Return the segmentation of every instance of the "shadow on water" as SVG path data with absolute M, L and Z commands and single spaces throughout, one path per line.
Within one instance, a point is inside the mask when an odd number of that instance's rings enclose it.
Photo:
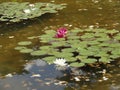
M 80 79 L 84 81 L 75 81 L 74 77 L 73 76 L 75 75 L 67 75 L 63 72 L 56 70 L 55 66 L 51 65 L 39 66 L 37 60 L 34 61 L 35 57 L 34 59 L 26 55 L 20 53 L 14 50 L 14 48 L 17 44 L 19 41 L 28 40 L 26 39 L 28 36 L 32 36 L 42 34 L 44 29 L 46 28 L 51 29 L 56 29 L 61 26 L 64 26 L 68 28 L 72 28 L 76 27 L 83 28 L 98 28 L 115 29 L 120 30 L 120 1 L 118 0 L 66 0 L 30 0 L 29 1 L 30 2 L 44 2 L 63 3 L 67 3 L 67 8 L 64 9 L 56 14 L 47 14 L 35 19 L 31 20 L 24 21 L 19 23 L 6 24 L 1 22 L 0 25 L 0 73 L 1 77 L 0 82 L 0 90 L 119 90 L 120 88 L 120 65 L 119 67 L 120 62 L 115 66 L 113 62 L 113 65 L 108 64 L 107 66 L 111 65 L 110 66 L 110 68 L 106 68 L 103 64 L 101 69 L 97 69 L 95 68 L 97 67 L 89 68 L 81 68 L 81 73 L 89 75 L 91 75 L 89 80 L 86 76 L 85 81 L 82 79 Z M 103 71 L 103 69 L 104 69 L 108 70 L 107 71 L 104 78 L 103 74 L 99 73 Z M 11 0 L 0 0 L 2 2 L 9 1 Z M 94 72 L 96 71 L 99 70 L 97 76 Z M 20 2 L 25 1 L 29 0 L 25 0 L 21 0 Z M 26 65 L 28 65 L 27 69 Z M 1 75 L 5 75 L 4 77 Z
M 23 20 L 20 22 L 15 23 L 13 22 L 0 22 L 0 34 L 8 33 L 9 32 L 17 30 L 21 30 L 26 27 L 30 26 L 34 24 L 38 24 L 38 22 L 41 26 L 41 28 L 44 28 L 45 26 L 43 24 L 44 21 L 46 21 L 52 17 L 56 16 L 54 15 L 56 14 L 45 14 L 41 16 L 33 19 Z

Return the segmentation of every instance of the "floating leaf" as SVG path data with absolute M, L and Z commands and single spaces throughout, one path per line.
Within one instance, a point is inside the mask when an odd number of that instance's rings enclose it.
M 74 62 L 75 63 L 71 63 L 70 66 L 75 67 L 82 67 L 86 64 L 82 63 Z
M 76 28 L 78 29 L 69 30 L 67 33 L 65 38 L 57 38 L 55 37 L 56 31 L 54 30 L 47 30 L 46 29 L 45 34 L 39 36 L 33 37 L 31 38 L 39 38 L 40 40 L 41 45 L 40 46 L 36 45 L 40 48 L 35 49 L 35 51 L 30 52 L 31 55 L 36 56 L 40 56 L 45 59 L 45 61 L 51 64 L 54 62 L 55 58 L 64 58 L 66 59 L 66 63 L 70 64 L 70 66 L 74 67 L 78 67 L 85 66 L 85 64 L 93 64 L 99 61 L 100 62 L 104 63 L 108 63 L 119 58 L 120 58 L 120 38 L 119 40 L 120 35 L 118 31 L 109 31 L 105 29 L 86 29 L 84 30 L 80 29 Z M 15 48 L 21 52 L 22 49 L 27 49 L 27 46 L 25 47 L 19 46 Z M 22 42 L 21 46 L 22 45 L 24 45 L 25 46 L 26 44 Z M 32 46 L 31 44 L 30 48 Z
M 100 42 L 103 41 L 109 41 L 111 39 L 107 37 L 103 37 L 101 38 L 96 38 L 96 40 Z
M 113 54 L 120 55 L 120 49 L 116 49 L 111 52 Z
M 89 63 L 94 63 L 98 60 L 91 58 L 87 58 L 85 59 L 81 59 L 82 64 L 83 63 L 86 63 L 91 64 Z
M 36 50 L 38 51 L 34 51 L 30 53 L 32 56 L 38 56 L 47 54 L 47 52 L 43 50 Z
M 27 49 L 21 49 L 20 52 L 23 53 L 30 53 L 34 50 L 33 49 L 29 49 L 25 48 Z
M 48 50 L 52 47 L 48 46 L 42 46 L 40 47 L 39 48 L 39 49 L 44 50 Z
M 36 36 L 30 36 L 32 37 L 28 37 L 28 39 L 34 39 L 38 37 Z
M 63 57 L 61 58 L 69 57 L 73 56 L 73 53 L 60 52 L 55 54 L 53 54 L 57 57 Z
M 112 30 L 105 31 L 107 32 L 105 33 L 112 34 L 120 32 L 114 29 Z
M 26 49 L 26 47 L 22 46 L 18 46 L 13 49 L 17 50 Z
M 67 52 L 65 53 L 71 52 L 75 52 L 75 49 L 71 48 L 66 48 L 61 50 L 63 51 L 61 52 Z
M 22 41 L 17 44 L 19 45 L 24 45 L 22 46 L 26 45 L 29 45 L 33 43 L 30 41 Z
M 108 45 L 110 46 L 109 47 L 113 48 L 117 48 L 118 47 L 119 48 L 120 47 L 120 43 L 112 43 Z
M 80 42 L 80 40 L 67 40 L 66 43 L 71 44 L 69 45 L 75 44 L 79 44 Z
M 66 39 L 74 39 L 72 40 L 76 39 L 74 40 L 80 39 L 80 36 L 70 36 Z
M 67 62 L 72 62 L 78 60 L 74 57 L 67 57 L 65 58 Z
M 89 40 L 88 45 L 97 45 L 101 43 L 97 41 L 96 41 L 90 41 Z
M 79 55 L 75 57 L 79 60 L 83 60 L 89 57 L 87 56 L 82 55 L 84 56 L 81 55 Z
M 46 30 L 45 33 L 49 35 L 55 35 L 56 33 L 56 31 L 54 30 Z
M 119 34 L 115 36 L 114 39 L 119 40 L 120 40 L 120 34 Z
M 66 46 L 66 42 L 62 41 L 60 42 L 52 42 L 52 47 L 59 47 Z
M 97 46 L 106 47 L 104 46 L 109 46 L 111 44 L 107 43 L 101 43 Z
M 110 54 L 110 58 L 115 59 L 120 58 L 120 55 L 116 54 L 112 54 L 111 56 Z
M 102 57 L 98 60 L 101 62 L 106 63 L 110 63 L 108 62 L 113 61 L 111 60 L 107 57 Z
M 18 22 L 20 22 L 20 21 L 33 18 L 38 17 L 46 13 L 57 13 L 57 11 L 62 9 L 65 8 L 65 5 L 58 5 L 50 3 L 42 3 L 38 2 L 38 3 L 31 4 L 28 2 L 21 2 L 23 3 L 15 2 L 3 2 L 5 3 L 1 3 L 0 6 L 0 16 L 1 14 L 0 21 Z
M 55 62 L 56 57 L 50 56 L 51 57 L 46 57 L 42 59 L 45 60 L 47 63 L 52 64 L 53 64 L 54 60 Z
M 85 33 L 85 35 L 81 36 L 82 39 L 91 38 L 95 37 L 94 36 L 94 34 L 92 33 Z

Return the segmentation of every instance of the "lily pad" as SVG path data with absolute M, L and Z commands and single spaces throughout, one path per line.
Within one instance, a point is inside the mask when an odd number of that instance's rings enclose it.
M 85 58 L 87 59 L 81 59 L 82 64 L 83 63 L 86 63 L 91 64 L 89 63 L 94 63 L 98 60 L 90 58 Z
M 62 58 L 66 59 L 66 63 L 73 67 L 81 67 L 86 65 L 87 64 L 93 64 L 97 62 L 108 63 L 117 59 L 120 58 L 120 38 L 119 40 L 120 35 L 118 31 L 116 30 L 112 31 L 109 31 L 105 29 L 87 29 L 83 30 L 78 28 L 76 29 L 75 29 L 67 31 L 66 36 L 67 37 L 59 38 L 55 37 L 57 31 L 53 30 L 46 30 L 44 34 L 36 37 L 31 37 L 34 38 L 38 38 L 39 41 L 40 39 L 40 46 L 38 46 L 37 50 L 31 52 L 29 53 L 33 56 L 40 56 L 45 59 L 45 61 L 52 64 L 56 57 L 57 58 Z M 16 46 L 16 50 L 18 50 L 21 52 L 22 49 L 27 48 L 26 44 L 26 40 L 25 42 L 19 42 L 19 44 L 18 49 Z M 19 48 L 20 44 L 21 46 L 21 48 Z M 22 46 L 26 46 L 25 47 L 22 47 Z M 30 42 L 31 44 L 31 41 Z
M 21 49 L 20 52 L 23 53 L 29 53 L 33 52 L 33 49 L 29 49 L 25 48 L 27 49 Z
M 75 67 L 81 67 L 85 66 L 85 63 L 81 63 L 76 62 L 72 63 L 71 62 L 70 66 Z
M 18 46 L 13 49 L 18 50 L 26 49 L 26 47 L 22 46 Z
M 112 62 L 112 60 L 106 57 L 102 57 L 98 60 L 101 62 L 106 63 L 110 63 L 111 60 Z
M 30 53 L 32 56 L 38 56 L 47 54 L 47 52 L 42 50 L 36 50 L 38 51 L 34 51 Z
M 4 21 L 15 22 L 19 22 L 23 20 L 30 19 L 41 16 L 42 15 L 46 13 L 57 13 L 58 10 L 62 10 L 64 7 L 65 9 L 65 5 L 58 5 L 50 3 L 40 3 L 40 2 L 32 4 L 28 2 L 21 2 L 23 3 L 15 2 L 3 2 L 5 3 L 1 3 L 0 6 L 0 21 Z
M 55 62 L 56 57 L 52 56 L 48 57 L 43 58 L 43 61 L 44 59 L 47 63 L 52 64 L 53 64 L 54 60 Z
M 17 44 L 19 45 L 23 45 L 23 46 L 32 44 L 32 42 L 30 41 L 22 41 Z

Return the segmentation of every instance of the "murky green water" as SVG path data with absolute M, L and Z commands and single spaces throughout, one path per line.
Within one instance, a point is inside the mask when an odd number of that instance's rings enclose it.
M 31 73 L 35 72 L 39 72 L 34 70 L 40 68 L 38 67 L 37 67 L 32 71 L 28 74 L 22 75 L 24 71 L 24 66 L 27 61 L 28 63 L 28 57 L 26 57 L 26 55 L 20 53 L 14 50 L 15 45 L 16 46 L 17 42 L 24 40 L 29 36 L 38 35 L 42 34 L 43 32 L 46 28 L 51 29 L 56 29 L 59 27 L 64 26 L 70 29 L 71 28 L 77 27 L 82 28 L 90 28 L 88 27 L 98 28 L 115 29 L 120 30 L 120 1 L 118 0 L 17 0 L 20 2 L 24 1 L 28 1 L 32 3 L 37 2 L 50 2 L 58 4 L 65 3 L 67 4 L 67 7 L 61 11 L 60 11 L 56 14 L 48 14 L 36 19 L 23 22 L 14 24 L 8 25 L 1 23 L 0 24 L 0 73 L 1 75 L 5 75 L 11 73 L 16 73 L 17 75 L 12 78 L 1 79 L 0 82 L 0 90 L 41 90 L 57 90 L 55 89 L 62 90 L 103 90 L 119 90 L 115 88 L 120 85 L 119 80 L 120 73 L 119 64 L 118 66 L 114 66 L 112 76 L 106 81 L 102 81 L 97 82 L 96 80 L 89 82 L 80 83 L 76 82 L 69 82 L 69 86 L 61 85 L 45 84 L 47 81 L 42 85 L 39 86 L 40 82 L 39 82 L 35 79 L 29 77 L 33 74 L 29 74 Z M 16 1 L 14 0 L 0 0 L 0 2 L 11 1 Z M 53 78 L 57 77 L 59 72 L 57 72 Z M 48 76 L 42 78 L 43 81 L 46 77 L 51 78 Z M 18 84 L 15 88 L 14 85 L 16 83 Z M 46 66 L 47 71 L 50 68 Z M 13 80 L 13 83 L 8 82 Z M 46 72 L 43 73 L 46 74 L 50 71 Z M 46 70 L 43 67 L 42 70 Z M 49 66 L 51 67 L 55 67 L 53 66 Z M 52 68 L 51 68 L 51 72 L 52 72 Z M 62 76 L 58 78 L 60 79 Z M 32 85 L 29 83 L 30 81 Z M 67 80 L 65 79 L 64 79 L 62 80 Z M 53 72 L 55 71 L 54 69 Z M 98 80 L 101 78 L 97 79 Z M 27 82 L 27 87 L 26 85 Z M 38 88 L 36 89 L 33 88 Z

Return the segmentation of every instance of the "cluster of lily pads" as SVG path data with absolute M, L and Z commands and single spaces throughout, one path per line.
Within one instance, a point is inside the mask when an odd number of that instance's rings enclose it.
M 50 3 L 37 3 L 31 4 L 28 2 L 19 3 L 17 2 L 3 2 L 5 3 L 1 3 L 0 6 L 0 21 L 5 21 L 14 22 L 18 22 L 22 20 L 36 18 L 34 17 L 38 17 L 46 13 L 57 13 L 57 11 L 62 9 L 65 8 L 65 5 L 58 5 Z
M 85 29 L 83 30 L 78 28 L 74 28 L 76 29 L 68 30 L 65 37 L 61 38 L 56 38 L 56 31 L 54 30 L 46 30 L 44 35 L 28 37 L 28 41 L 23 41 L 19 42 L 17 47 L 14 48 L 22 53 L 30 53 L 30 55 L 34 56 L 38 56 L 50 64 L 53 64 L 56 58 L 62 58 L 67 61 L 66 62 L 66 63 L 73 67 L 81 67 L 86 65 L 87 64 L 93 64 L 97 62 L 98 63 L 110 63 L 111 61 L 118 60 L 119 57 L 120 59 L 120 32 L 116 30 L 97 29 Z M 37 38 L 41 44 L 40 46 L 37 46 L 37 49 L 33 48 L 32 44 L 32 40 Z M 32 46 L 29 46 L 30 45 Z

